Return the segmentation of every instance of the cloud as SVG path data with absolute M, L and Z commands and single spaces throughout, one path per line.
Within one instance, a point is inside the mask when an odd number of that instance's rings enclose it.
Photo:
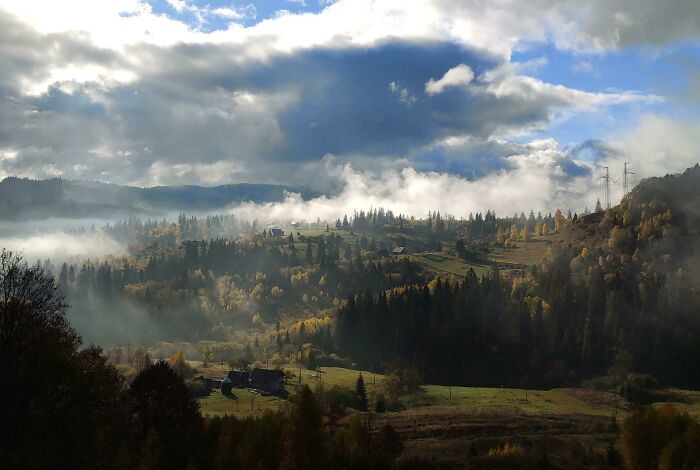
M 399 101 L 405 105 L 410 106 L 415 103 L 417 99 L 406 87 L 402 87 L 398 82 L 394 81 L 389 83 L 389 88 L 392 93 L 398 96 Z
M 687 122 L 680 122 L 664 117 L 648 114 L 641 116 L 637 125 L 631 129 L 613 136 L 607 141 L 606 146 L 601 148 L 601 154 L 600 165 L 610 166 L 616 174 L 622 174 L 623 162 L 630 162 L 638 180 L 646 177 L 659 176 L 669 173 L 680 172 L 700 162 L 700 120 L 694 120 Z
M 262 221 L 312 221 L 319 218 L 331 221 L 358 210 L 382 207 L 407 216 L 423 217 L 431 210 L 466 218 L 469 213 L 491 209 L 502 215 L 511 215 L 514 211 L 541 210 L 546 211 L 561 207 L 575 207 L 581 203 L 579 196 L 588 196 L 591 178 L 590 168 L 570 159 L 554 140 L 541 140 L 520 146 L 522 152 L 505 158 L 505 167 L 475 180 L 470 180 L 454 174 L 433 172 L 420 172 L 411 167 L 379 172 L 359 171 L 346 164 L 342 169 L 343 188 L 335 197 L 323 196 L 306 201 L 296 194 L 288 194 L 283 203 L 243 204 L 231 209 L 240 217 Z
M 253 19 L 258 15 L 255 7 L 252 3 L 241 7 L 222 7 L 211 9 L 206 9 L 205 12 L 212 15 L 221 17 L 232 20 L 236 20 Z
M 449 87 L 466 86 L 470 84 L 474 77 L 474 72 L 467 64 L 461 64 L 449 70 L 438 80 L 430 79 L 425 85 L 425 92 L 429 95 L 441 94 L 445 88 Z
M 596 8 L 571 2 L 505 0 L 501 2 L 423 0 L 401 1 L 339 0 L 317 13 L 288 14 L 244 27 L 236 19 L 253 16 L 253 9 L 242 5 L 226 7 L 199 6 L 189 0 L 171 0 L 176 10 L 200 15 L 194 23 L 156 12 L 147 2 L 136 0 L 41 2 L 34 0 L 6 0 L 0 15 L 0 156 L 0 175 L 101 179 L 120 183 L 165 184 L 259 181 L 304 184 L 327 188 L 333 185 L 318 178 L 320 160 L 328 154 L 359 169 L 378 167 L 395 169 L 408 161 L 417 169 L 450 172 L 472 179 L 504 167 L 501 153 L 493 157 L 480 145 L 458 149 L 440 144 L 454 138 L 486 143 L 541 131 L 576 112 L 604 112 L 608 106 L 638 106 L 658 102 L 658 97 L 632 91 L 592 92 L 539 79 L 524 65 L 511 62 L 512 53 L 540 44 L 555 44 L 558 48 L 598 52 L 638 43 L 660 44 L 676 37 L 696 37 L 691 21 L 696 7 L 683 2 L 667 7 L 656 1 L 641 9 L 621 0 L 612 2 L 614 10 L 624 13 L 610 24 Z M 654 13 L 669 28 L 679 21 L 686 25 L 666 34 L 645 37 L 639 27 Z M 214 32 L 201 25 L 213 16 L 234 20 Z

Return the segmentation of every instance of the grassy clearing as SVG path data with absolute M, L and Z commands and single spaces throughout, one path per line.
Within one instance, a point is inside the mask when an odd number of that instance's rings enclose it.
M 589 404 L 564 390 L 534 391 L 527 391 L 528 402 L 524 403 L 525 391 L 520 389 L 465 387 L 451 387 L 436 385 L 423 385 L 416 392 L 400 398 L 407 408 L 440 407 L 467 408 L 471 410 L 498 410 L 517 409 L 533 413 L 575 413 L 595 415 L 611 415 L 613 406 Z M 215 415 L 232 414 L 240 416 L 258 415 L 267 408 L 277 409 L 287 401 L 281 398 L 269 396 L 265 397 L 245 389 L 233 389 L 237 399 L 225 397 L 219 391 L 215 391 L 208 397 L 199 399 L 203 414 Z M 312 390 L 321 384 L 326 390 L 336 385 L 354 390 L 359 371 L 349 369 L 330 367 L 322 367 L 319 372 L 301 369 L 301 383 L 309 385 Z M 369 396 L 386 393 L 385 376 L 367 371 L 362 371 Z M 299 369 L 290 368 L 285 371 L 292 376 L 287 387 L 288 392 L 293 394 L 298 381 Z M 700 412 L 700 394 L 698 392 L 696 406 Z M 251 410 L 251 400 L 254 406 Z
M 594 415 L 611 415 L 613 411 L 612 403 L 608 406 L 593 406 L 563 390 L 556 389 L 547 391 L 527 390 L 527 402 L 525 402 L 526 391 L 521 389 L 498 388 L 462 387 L 451 387 L 435 385 L 424 385 L 415 393 L 401 399 L 408 408 L 427 406 L 454 407 L 464 407 L 479 411 L 494 409 L 516 409 L 532 413 L 576 413 Z
M 522 265 L 531 265 L 539 263 L 540 259 L 544 256 L 548 248 L 553 242 L 550 236 L 539 238 L 529 242 L 514 242 L 515 247 L 506 249 L 500 248 L 494 249 L 489 258 L 494 261 L 500 263 Z
M 460 278 L 464 277 L 470 268 L 474 270 L 478 276 L 485 274 L 492 268 L 487 264 L 470 263 L 449 255 L 438 252 L 425 252 L 416 254 L 408 255 L 418 263 L 423 265 L 439 273 L 453 274 Z
M 209 396 L 198 399 L 202 414 L 212 416 L 232 415 L 241 417 L 250 416 L 256 416 L 262 414 L 266 409 L 275 410 L 284 405 L 287 401 L 281 398 L 273 396 L 263 396 L 257 393 L 253 393 L 247 389 L 236 388 L 230 397 L 225 396 L 218 390 L 214 390 Z
M 538 414 L 578 414 L 596 416 L 612 416 L 615 412 L 615 398 L 612 394 L 581 389 L 528 390 L 525 403 L 525 390 L 508 388 L 452 387 L 438 385 L 423 385 L 414 393 L 401 397 L 401 401 L 409 410 L 429 407 L 462 409 L 471 412 L 522 412 Z M 259 415 L 266 409 L 277 409 L 287 403 L 285 399 L 253 393 L 246 389 L 234 389 L 235 398 L 224 397 L 217 389 L 208 397 L 198 399 L 203 413 L 214 416 L 228 414 L 239 416 Z M 334 367 L 322 367 L 319 372 L 301 369 L 301 383 L 315 390 L 320 384 L 327 390 L 334 386 L 338 386 L 353 390 L 360 371 Z M 680 411 L 688 413 L 696 418 L 700 418 L 700 391 L 674 390 L 659 392 L 655 406 L 671 403 Z M 362 370 L 368 394 L 373 397 L 380 393 L 386 394 L 385 376 Z M 287 391 L 292 395 L 298 383 L 299 368 L 286 368 L 289 377 Z
M 659 407 L 668 403 L 674 406 L 678 411 L 686 413 L 695 418 L 700 420 L 700 391 L 683 390 L 675 389 L 670 389 L 657 393 L 657 397 L 658 401 L 653 405 Z

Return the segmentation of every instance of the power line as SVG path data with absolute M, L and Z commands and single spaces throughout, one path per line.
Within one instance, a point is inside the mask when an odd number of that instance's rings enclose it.
M 623 197 L 624 197 L 629 194 L 631 190 L 630 185 L 630 180 L 629 175 L 633 175 L 634 178 L 636 183 L 636 177 L 634 172 L 632 172 L 628 171 L 628 167 L 629 163 L 625 161 L 624 165 L 623 182 Z
M 606 166 L 602 168 L 606 169 L 605 170 L 605 175 L 600 177 L 600 178 L 604 180 L 605 200 L 605 205 L 606 209 L 610 209 L 611 207 L 610 194 L 610 181 L 611 179 L 609 173 L 609 167 Z

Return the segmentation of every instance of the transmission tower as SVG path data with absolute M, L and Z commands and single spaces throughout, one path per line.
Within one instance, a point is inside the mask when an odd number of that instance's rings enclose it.
M 624 165 L 623 182 L 623 197 L 627 195 L 631 191 L 630 184 L 630 180 L 629 175 L 635 175 L 635 173 L 633 172 L 628 171 L 628 167 L 629 163 L 625 161 Z
M 605 166 L 607 167 L 602 167 L 606 170 L 605 175 L 600 177 L 600 178 L 604 180 L 605 198 L 605 205 L 606 209 L 610 209 L 611 207 L 610 194 L 610 181 L 611 179 L 609 173 L 609 167 Z

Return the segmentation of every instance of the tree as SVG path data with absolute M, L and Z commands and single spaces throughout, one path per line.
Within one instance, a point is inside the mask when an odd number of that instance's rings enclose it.
M 134 380 L 129 391 L 129 405 L 138 446 L 141 450 L 139 457 L 142 465 L 152 468 L 184 468 L 195 456 L 202 429 L 202 421 L 198 404 L 192 397 L 182 378 L 165 361 L 160 361 L 141 372 Z
M 187 362 L 183 351 L 179 351 L 169 358 L 169 364 L 174 371 L 181 377 L 184 379 L 189 379 L 196 371 Z
M 694 468 L 700 468 L 700 425 L 686 414 L 680 414 L 670 404 L 660 409 L 652 407 L 644 407 L 639 409 L 624 422 L 619 442 L 624 459 L 626 468 L 633 470 L 640 470 Z
M 203 357 L 204 366 L 207 367 L 209 363 L 213 361 L 214 359 L 214 355 L 210 345 L 209 346 L 208 344 L 204 346 L 202 355 Z
M 527 242 L 528 242 L 531 240 L 530 236 L 530 232 L 528 227 L 527 226 L 524 226 L 521 232 L 521 237 L 522 241 Z
M 535 232 L 535 236 L 538 237 L 542 237 L 544 233 L 544 223 L 542 222 L 538 222 L 536 223 Z
M 595 213 L 599 213 L 603 211 L 602 205 L 600 201 L 600 199 L 597 199 L 595 207 Z
M 37 266 L 30 267 L 15 253 L 4 250 L 0 254 L 0 398 L 0 466 L 7 468 L 68 468 L 130 466 L 126 461 L 117 462 L 116 455 L 123 444 L 128 430 L 120 404 L 122 381 L 114 367 L 108 364 L 100 349 L 90 348 L 80 351 L 81 338 L 68 324 L 65 317 L 67 307 L 62 294 L 55 285 L 53 278 L 48 276 Z
M 369 406 L 369 401 L 367 395 L 364 379 L 361 373 L 360 373 L 356 382 L 356 393 L 358 397 L 359 401 L 358 408 L 361 411 L 367 411 Z
M 498 227 L 496 240 L 497 244 L 502 245 L 505 243 L 505 232 L 502 226 L 499 225 Z
M 30 403 L 41 379 L 30 369 L 43 359 L 51 360 L 51 356 L 43 357 L 49 353 L 69 356 L 79 345 L 79 337 L 69 326 L 65 318 L 67 306 L 61 293 L 55 286 L 53 280 L 43 274 L 40 268 L 27 266 L 20 256 L 4 249 L 0 255 L 0 279 L 2 280 L 0 300 L 0 376 L 5 384 L 14 384 L 0 387 L 0 422 L 5 423 L 0 428 L 0 439 L 12 438 L 19 431 L 18 427 L 27 417 Z M 46 347 L 42 348 L 42 342 Z
M 518 229 L 516 224 L 512 224 L 510 228 L 510 232 L 509 241 L 517 241 L 518 239 Z
M 316 398 L 307 385 L 304 385 L 297 396 L 295 406 L 291 414 L 288 427 L 286 431 L 285 454 L 281 467 L 285 469 L 322 469 L 327 468 L 328 459 L 327 442 L 327 437 L 323 427 L 323 417 Z
M 564 226 L 566 222 L 566 220 L 562 213 L 560 209 L 557 209 L 556 213 L 555 214 L 555 231 L 559 233 Z

